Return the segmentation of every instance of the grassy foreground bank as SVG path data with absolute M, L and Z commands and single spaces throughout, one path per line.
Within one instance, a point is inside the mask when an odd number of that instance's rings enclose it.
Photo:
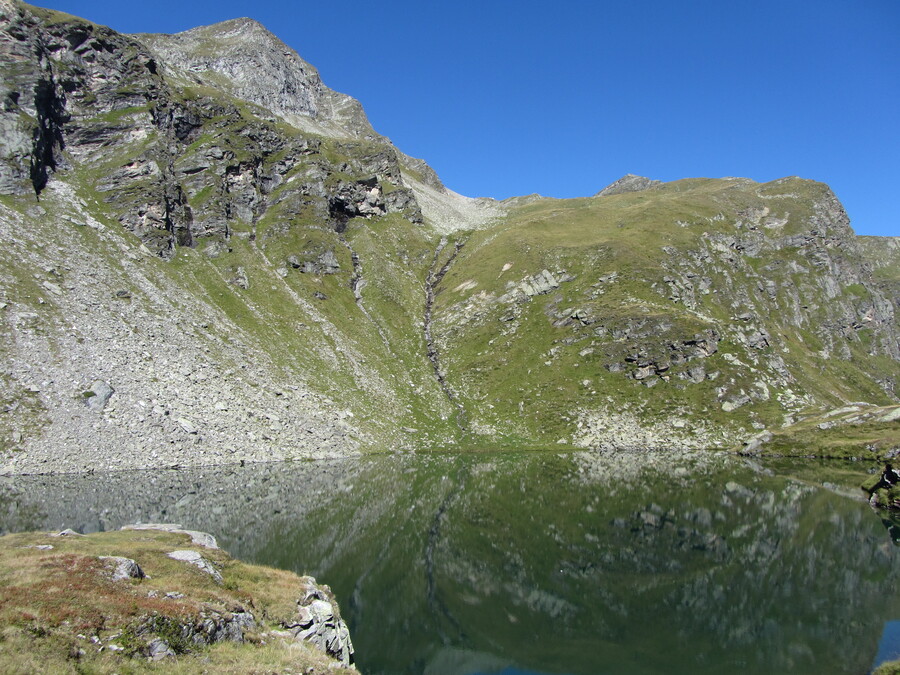
M 0 538 L 0 672 L 7 673 L 248 673 L 357 673 L 311 645 L 294 638 L 289 628 L 298 625 L 298 601 L 312 593 L 328 596 L 339 622 L 339 613 L 328 588 L 290 572 L 242 563 L 220 549 L 197 545 L 188 534 L 154 530 L 127 530 L 86 535 L 34 533 L 11 534 Z M 175 551 L 195 553 L 194 561 L 170 557 Z

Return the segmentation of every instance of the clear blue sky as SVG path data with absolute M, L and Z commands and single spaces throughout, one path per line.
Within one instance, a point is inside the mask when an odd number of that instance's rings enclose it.
M 759 0 L 755 2 L 644 0 L 611 2 L 579 0 L 558 2 L 384 0 L 376 2 L 190 0 L 141 2 L 122 0 L 47 0 L 36 3 L 75 14 L 124 32 L 174 32 L 243 15 L 257 19 L 319 69 L 327 86 L 360 99 L 376 130 L 390 137 L 401 150 L 429 161 L 449 187 L 465 195 L 501 198 L 535 192 L 552 197 L 589 196 L 627 172 L 668 181 L 695 176 L 746 176 L 762 182 L 794 174 L 828 183 L 846 206 L 857 233 L 900 236 L 900 0 Z

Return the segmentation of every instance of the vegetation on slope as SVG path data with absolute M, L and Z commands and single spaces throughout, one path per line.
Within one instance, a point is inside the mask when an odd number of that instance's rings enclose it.
M 0 421 L 0 441 L 14 459 L 52 447 L 27 470 L 49 463 L 77 410 L 65 406 L 95 378 L 110 382 L 123 406 L 102 416 L 119 437 L 107 447 L 176 446 L 166 463 L 310 456 L 312 446 L 334 450 L 442 447 L 735 447 L 764 428 L 774 432 L 856 402 L 880 406 L 895 404 L 900 371 L 896 294 L 897 246 L 856 238 L 835 195 L 823 184 L 791 177 L 760 185 L 748 179 L 688 179 L 664 184 L 631 176 L 616 189 L 583 199 L 520 198 L 484 207 L 493 219 L 472 216 L 477 204 L 444 191 L 425 164 L 406 157 L 366 127 L 317 117 L 329 104 L 317 76 L 256 23 L 239 21 L 177 36 L 125 36 L 74 18 L 42 14 L 16 4 L 18 15 L 6 19 L 19 59 L 2 74 L 19 96 L 1 114 L 23 149 L 0 164 L 4 211 L 3 245 L 15 253 L 4 260 L 0 288 L 7 361 L 29 363 L 2 375 L 2 398 L 15 422 Z M 114 327 L 146 339 L 137 353 L 119 339 L 119 363 L 98 357 L 87 340 Z M 246 48 L 258 50 L 272 71 L 232 88 L 221 80 Z M 308 110 L 279 117 L 269 107 L 295 85 Z M 203 370 L 187 396 L 167 377 Z M 92 282 L 119 285 L 128 302 L 108 303 L 110 289 L 88 288 Z M 229 402 L 219 386 L 249 391 L 252 401 Z M 81 443 L 98 441 L 94 422 L 83 420 Z M 161 359 L 163 324 L 174 330 L 164 341 L 178 354 Z M 872 452 L 880 456 L 895 447 L 889 433 Z M 162 410 L 162 422 L 143 413 L 140 406 Z M 168 398 L 184 401 L 182 411 L 162 405 Z M 171 419 L 188 421 L 186 440 Z

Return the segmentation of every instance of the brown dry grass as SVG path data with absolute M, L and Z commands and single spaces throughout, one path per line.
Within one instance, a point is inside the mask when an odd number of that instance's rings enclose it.
M 132 673 L 160 671 L 178 673 L 324 673 L 338 670 L 338 663 L 304 644 L 290 644 L 266 632 L 294 614 L 302 580 L 294 573 L 241 563 L 220 550 L 203 549 L 192 544 L 186 535 L 146 530 L 54 537 L 44 533 L 15 534 L 0 538 L 0 673 Z M 184 621 L 204 611 L 224 613 L 251 610 L 261 626 L 244 644 L 224 643 L 202 648 L 161 663 L 149 663 L 142 653 L 152 635 L 139 635 L 137 628 L 154 615 Z M 195 549 L 219 567 L 223 577 L 222 585 L 192 565 L 169 558 L 166 553 L 180 549 Z M 112 581 L 110 567 L 98 556 L 121 556 L 135 559 L 149 578 Z M 182 593 L 183 598 L 167 599 L 165 594 Z M 37 545 L 53 545 L 52 550 L 38 550 Z M 111 651 L 110 645 L 122 646 L 124 651 Z

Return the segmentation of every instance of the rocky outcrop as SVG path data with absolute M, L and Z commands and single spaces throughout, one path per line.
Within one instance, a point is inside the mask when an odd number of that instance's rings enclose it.
M 639 192 L 661 184 L 661 181 L 632 174 L 626 174 L 626 175 L 607 186 L 594 195 L 596 197 L 608 196 L 632 192 Z
M 101 556 L 98 558 L 110 567 L 110 576 L 113 581 L 132 579 L 142 579 L 146 576 L 141 568 L 133 559 L 120 556 Z
M 301 273 L 319 275 L 335 274 L 340 270 L 340 266 L 335 255 L 333 250 L 329 249 L 311 259 L 312 254 L 306 253 L 301 256 L 306 259 L 302 260 L 300 256 L 292 255 L 288 257 L 287 262 L 290 267 L 296 269 Z
M 142 661 L 165 662 L 165 668 L 191 671 L 232 669 L 281 672 L 287 662 L 293 672 L 325 674 L 336 667 L 352 673 L 353 646 L 330 589 L 284 570 L 247 565 L 216 548 L 205 548 L 202 558 L 209 569 L 186 574 L 181 566 L 196 560 L 182 554 L 197 552 L 180 550 L 187 538 L 172 525 L 150 525 L 123 531 L 113 531 L 86 535 L 66 534 L 47 544 L 48 534 L 36 532 L 7 535 L 0 550 L 0 567 L 6 580 L 5 590 L 18 598 L 26 598 L 31 608 L 26 625 L 10 621 L 9 609 L 1 615 L 5 646 L 27 644 L 30 649 L 40 649 L 42 669 L 52 672 L 70 670 L 73 659 L 86 671 L 140 669 Z M 278 597 L 281 590 L 293 588 L 301 597 L 300 615 L 290 619 L 291 608 Z M 283 623 L 299 623 L 313 630 L 297 638 L 283 628 Z M 20 665 L 17 659 L 6 654 L 3 670 Z M 321 650 L 297 649 L 297 640 L 306 640 Z M 215 541 L 211 535 L 194 532 L 196 540 Z M 79 618 L 60 622 L 57 612 Z M 106 550 L 116 555 L 96 555 Z M 152 569 L 152 577 L 142 570 Z
M 126 525 L 120 528 L 123 530 L 155 530 L 188 535 L 191 539 L 192 543 L 205 548 L 218 549 L 218 545 L 214 536 L 206 532 L 183 529 L 180 524 L 164 523 L 138 523 L 140 524 Z
M 317 130 L 373 139 L 377 137 L 359 103 L 350 97 L 333 91 L 323 84 L 317 70 L 260 24 L 247 17 L 192 29 L 175 35 L 143 34 L 136 36 L 150 47 L 167 73 L 176 77 L 188 72 L 196 81 L 223 90 L 233 97 L 253 103 L 268 111 L 301 125 L 312 122 Z
M 99 171 L 93 185 L 126 228 L 138 235 L 151 251 L 170 259 L 177 247 L 194 247 L 207 238 L 229 239 L 236 220 L 253 225 L 273 206 L 280 205 L 282 211 L 312 207 L 341 231 L 351 217 L 369 218 L 395 211 L 421 224 L 422 216 L 414 194 L 402 184 L 399 152 L 373 131 L 357 101 L 326 88 L 313 68 L 256 22 L 245 18 L 173 35 L 124 36 L 73 17 L 59 17 L 50 22 L 20 5 L 10 5 L 1 18 L 0 29 L 12 38 L 3 42 L 10 66 L 4 74 L 5 104 L 0 119 L 4 132 L 0 155 L 0 192 L 42 191 L 54 171 L 91 162 Z M 340 138 L 337 160 L 321 155 L 322 142 L 309 132 Z M 199 82 L 220 90 L 221 99 L 195 96 L 190 88 Z M 287 133 L 269 116 L 273 113 L 283 118 L 300 133 Z M 288 179 L 295 183 L 290 195 L 276 193 Z M 329 183 L 328 176 L 343 176 Z
M 346 666 L 354 664 L 354 650 L 348 629 L 340 614 L 334 595 L 328 586 L 318 584 L 314 578 L 308 576 L 302 578 L 303 586 L 301 594 L 297 602 L 297 613 L 294 618 L 283 623 L 284 628 L 290 632 L 296 640 L 310 643 L 321 651 L 336 659 Z
M 208 560 L 196 551 L 186 550 L 178 550 L 167 553 L 167 556 L 175 560 L 185 562 L 196 567 L 202 572 L 213 578 L 218 583 L 222 583 L 222 576 L 218 569 Z
M 526 278 L 517 284 L 513 282 L 507 282 L 507 292 L 498 298 L 499 302 L 507 303 L 514 302 L 525 302 L 535 296 L 547 294 L 559 288 L 561 283 L 571 281 L 575 278 L 561 271 L 557 276 L 545 269 L 538 274 Z

